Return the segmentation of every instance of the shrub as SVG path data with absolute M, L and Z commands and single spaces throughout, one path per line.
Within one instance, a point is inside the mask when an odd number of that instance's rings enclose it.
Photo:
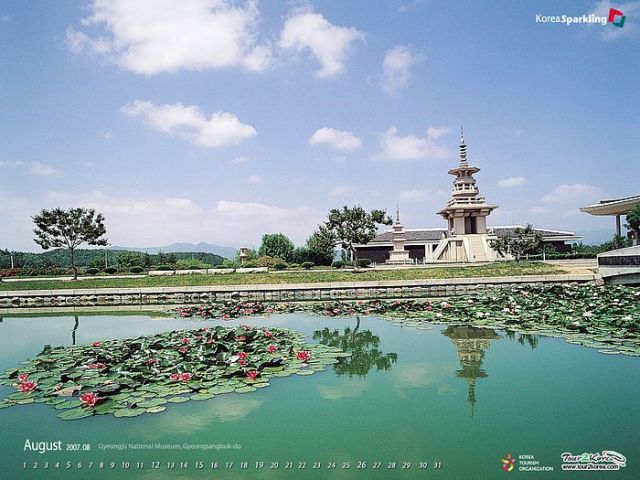
M 273 257 L 271 257 L 267 255 L 263 255 L 256 259 L 256 263 L 258 267 L 267 267 L 272 265 Z
M 256 268 L 258 265 L 256 261 L 254 260 L 250 260 L 246 262 L 245 267 L 246 268 Z
M 20 269 L 16 268 L 7 268 L 3 269 L 0 269 L 0 278 L 6 277 L 17 276 L 20 271 Z
M 118 267 L 123 268 L 128 268 L 136 266 L 142 266 L 144 263 L 144 257 L 142 253 L 130 251 L 123 251 L 117 256 L 116 261 Z
M 296 247 L 293 252 L 292 257 L 292 261 L 296 263 L 301 264 L 307 261 L 311 261 L 310 255 L 311 255 L 309 248 L 303 246 L 301 247 Z
M 358 259 L 357 264 L 358 268 L 359 267 L 365 268 L 370 266 L 372 262 L 370 259 L 366 258 L 361 258 L 363 259 Z
M 112 266 L 108 267 L 103 270 L 108 274 L 115 274 L 117 272 L 117 268 Z
M 164 264 L 163 265 L 159 265 L 154 269 L 161 271 L 173 271 L 174 269 L 174 267 L 170 265 Z
M 314 267 L 315 266 L 314 262 L 308 261 L 304 262 L 301 265 L 304 269 L 308 270 Z
M 176 269 L 183 270 L 199 270 L 203 269 L 212 268 L 212 265 L 204 262 L 197 259 L 185 259 L 183 260 L 179 260 L 176 264 Z
M 288 266 L 287 262 L 286 262 L 282 259 L 276 257 L 276 258 L 273 259 L 270 266 L 276 270 L 283 270 L 287 268 Z
M 200 270 L 204 268 L 200 265 L 186 265 L 182 264 L 182 265 L 178 263 L 177 265 L 177 269 L 182 270 Z
M 97 268 L 93 267 L 90 267 L 85 270 L 85 272 L 86 274 L 91 275 L 95 275 L 101 271 Z
M 300 267 L 301 265 L 298 263 L 290 263 L 289 266 L 290 269 L 296 269 Z
M 343 268 L 344 264 L 345 263 L 341 260 L 336 260 L 332 263 L 332 267 L 338 269 L 339 269 Z
M 139 266 L 134 266 L 130 268 L 129 271 L 134 274 L 143 272 L 143 267 Z
M 294 244 L 286 236 L 281 233 L 276 233 L 272 234 L 267 234 L 263 235 L 261 245 L 258 254 L 264 256 L 278 257 L 287 261 L 293 260 Z

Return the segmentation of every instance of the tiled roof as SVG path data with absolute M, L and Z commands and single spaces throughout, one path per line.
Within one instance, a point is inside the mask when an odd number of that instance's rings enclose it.
M 437 241 L 441 239 L 446 231 L 446 229 L 441 229 L 407 230 L 405 230 L 406 242 Z M 536 228 L 534 230 L 545 238 L 558 237 L 574 237 L 578 238 L 575 233 L 567 231 L 561 231 Z M 498 237 L 503 237 L 519 226 L 499 226 L 497 227 L 486 227 L 489 229 L 493 229 Z M 392 242 L 392 232 L 388 231 L 376 236 L 373 242 Z

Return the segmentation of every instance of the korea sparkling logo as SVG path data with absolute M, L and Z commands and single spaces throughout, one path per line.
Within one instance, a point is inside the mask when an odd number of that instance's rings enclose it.
M 626 17 L 622 12 L 613 8 L 609 8 L 608 22 L 611 23 L 614 27 L 622 28 L 624 25 Z

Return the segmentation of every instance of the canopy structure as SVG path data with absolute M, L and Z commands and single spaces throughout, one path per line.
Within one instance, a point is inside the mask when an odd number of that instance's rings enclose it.
M 616 234 L 620 236 L 621 234 L 621 222 L 620 217 L 627 214 L 638 205 L 640 205 L 640 195 L 636 195 L 636 196 L 614 199 L 601 200 L 599 203 L 585 206 L 580 208 L 581 211 L 592 215 L 607 216 L 615 216 L 616 220 Z

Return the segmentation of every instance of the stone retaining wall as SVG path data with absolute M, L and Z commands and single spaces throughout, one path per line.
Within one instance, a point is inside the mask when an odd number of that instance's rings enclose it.
M 556 284 L 595 281 L 594 275 L 550 275 L 544 276 L 496 277 L 368 282 L 351 282 L 303 284 L 262 285 L 164 287 L 124 288 L 10 291 L 0 291 L 0 313 L 7 310 L 62 307 L 125 306 L 208 303 L 227 300 L 262 301 L 318 301 L 338 299 L 383 299 L 433 297 L 458 295 L 518 284 L 536 284 L 545 283 Z

